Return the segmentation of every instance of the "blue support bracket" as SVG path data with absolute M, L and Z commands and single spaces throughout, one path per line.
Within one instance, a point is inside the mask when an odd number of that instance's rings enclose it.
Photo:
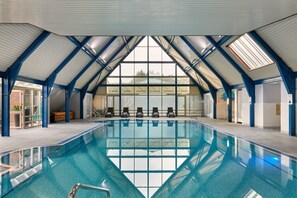
M 99 71 L 94 74 L 96 75 L 93 75 L 91 79 L 85 84 L 83 88 L 88 87 L 96 78 L 108 65 L 125 47 L 132 41 L 134 37 L 131 36 L 131 38 L 130 36 L 128 40 L 127 38 L 127 44 L 126 43 L 124 44 L 118 49 L 117 50 L 110 58 L 100 70 L 99 68 Z
M 50 34 L 49 32 L 45 31 L 43 31 L 33 42 L 17 59 L 7 70 L 4 75 L 2 79 L 2 136 L 10 136 L 10 93 L 11 93 L 20 70 L 22 65 L 26 60 L 42 43 Z
M 81 49 L 81 46 L 83 46 L 92 38 L 89 36 L 85 38 L 80 45 L 75 48 L 60 64 L 52 73 L 46 80 L 45 83 L 47 84 L 47 88 L 48 96 L 49 96 L 53 86 L 56 78 L 59 72 L 68 64 Z
M 162 49 L 175 63 L 178 67 L 179 65 L 179 68 L 183 70 L 188 77 L 193 81 L 199 90 L 199 91 L 202 97 L 204 93 L 205 94 L 206 92 L 202 86 L 195 81 L 197 80 L 193 80 L 195 79 L 185 71 L 184 70 L 183 68 L 173 56 L 167 52 L 167 49 L 165 48 L 164 47 L 155 37 L 152 37 L 153 39 Z
M 216 48 L 221 54 L 237 71 L 241 76 L 242 78 L 247 91 L 250 98 L 250 126 L 254 128 L 254 124 L 255 120 L 254 121 L 255 115 L 255 111 L 254 107 L 255 99 L 255 85 L 253 81 L 244 71 L 221 47 L 221 46 L 217 44 L 215 40 L 210 36 L 206 36 L 206 37 Z
M 196 49 L 184 36 L 180 36 L 180 37 L 186 44 L 195 54 L 199 59 L 203 61 L 203 62 L 216 76 L 221 82 L 224 90 L 227 96 L 228 100 L 228 105 L 227 103 L 228 109 L 228 122 L 232 122 L 232 91 L 231 87 L 225 80 L 213 67 L 206 59 L 202 57 L 202 56 Z M 228 39 L 224 37 L 225 39 L 221 42 L 224 43 Z
M 296 104 L 296 80 L 295 75 L 293 71 L 283 60 L 256 32 L 257 31 L 253 31 L 248 33 L 255 42 L 263 49 L 276 64 L 283 82 L 286 88 L 288 94 L 290 94 L 292 99 L 289 104 L 289 135 L 294 136 L 296 135 L 296 120 L 295 122 L 296 116 L 296 110 L 295 112 Z
M 43 31 L 33 42 L 21 55 L 7 70 L 6 73 L 6 77 L 8 78 L 9 84 L 8 83 L 9 88 L 9 92 L 10 94 L 12 90 L 15 82 L 17 78 L 22 65 L 25 60 L 37 49 L 40 45 L 50 34 L 49 32 L 45 31 Z
M 43 85 L 42 88 L 42 126 L 43 128 L 47 128 L 48 126 L 48 114 L 49 116 L 48 109 L 48 90 L 47 85 Z

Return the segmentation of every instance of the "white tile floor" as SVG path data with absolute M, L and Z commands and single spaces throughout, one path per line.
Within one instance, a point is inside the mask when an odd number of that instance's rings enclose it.
M 0 153 L 12 150 L 30 147 L 34 147 L 39 146 L 56 144 L 62 141 L 81 133 L 87 130 L 103 124 L 97 123 L 93 123 L 82 120 L 80 121 L 73 121 L 69 123 L 62 123 L 64 122 L 54 124 L 50 124 L 48 128 L 35 127 L 28 129 L 16 130 L 12 131 L 10 137 L 0 137 Z
M 226 132 L 242 139 L 257 143 L 257 144 L 265 146 L 293 156 L 297 157 L 297 137 L 293 137 L 286 134 L 282 133 L 278 130 L 274 129 L 262 129 L 254 127 L 253 128 L 239 124 L 229 123 L 224 120 L 216 120 L 208 118 L 198 118 L 199 121 L 204 124 L 212 127 L 222 132 Z
M 0 137 L 0 152 L 29 147 L 36 146 L 49 145 L 56 144 L 64 140 L 74 136 L 101 124 L 97 123 L 88 122 L 83 120 L 73 121 L 69 123 L 64 123 L 50 124 L 48 128 L 44 128 L 38 127 L 29 129 L 19 130 L 11 132 L 11 137 Z M 207 118 L 199 118 L 198 121 L 207 125 L 211 126 L 219 131 L 228 133 L 246 140 L 254 142 L 261 145 L 275 149 L 287 154 L 292 155 L 297 157 L 297 137 L 292 137 L 282 133 L 278 130 L 253 128 L 245 126 L 239 124 L 229 123 L 223 120 L 215 120 Z M 181 117 L 179 118 L 155 118 L 152 120 L 183 120 L 194 119 Z M 102 120 L 107 120 L 109 119 L 102 118 Z M 119 118 L 111 118 L 114 119 L 121 119 Z M 143 118 L 146 119 L 153 119 L 151 118 Z

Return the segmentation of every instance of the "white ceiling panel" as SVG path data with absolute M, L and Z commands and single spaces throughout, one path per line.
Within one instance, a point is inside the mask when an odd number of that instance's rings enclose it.
M 175 37 L 172 43 L 173 43 L 173 45 L 188 59 L 191 63 L 194 59 L 198 59 L 198 58 L 194 52 L 190 49 L 186 43 L 184 43 L 184 41 L 179 38 L 181 37 Z
M 93 76 L 94 75 L 98 72 L 101 67 L 100 65 L 95 62 L 95 63 L 92 64 L 88 70 L 86 70 L 82 76 L 78 79 L 76 84 L 75 87 L 81 89 Z
M 102 54 L 101 56 L 100 54 L 100 58 L 106 61 L 107 62 L 108 62 L 112 55 L 123 45 L 124 45 L 124 41 L 122 37 L 118 37 Z
M 209 90 L 207 83 L 201 79 L 201 78 L 193 69 L 189 71 L 188 74 L 200 85 L 205 89 L 203 90 Z
M 216 50 L 210 54 L 206 59 L 213 68 L 225 79 L 227 83 L 231 85 L 242 84 L 243 82 L 241 76 L 225 58 Z
M 92 91 L 98 83 L 100 83 L 101 80 L 107 75 L 108 71 L 104 69 L 101 73 L 102 74 L 97 76 L 99 77 L 96 77 L 94 81 L 89 85 L 88 90 L 88 91 Z
M 233 58 L 233 59 L 244 71 L 252 80 L 266 79 L 268 78 L 275 77 L 279 76 L 279 73 L 276 64 L 273 64 L 256 69 L 252 70 L 248 70 L 241 62 L 237 60 L 233 54 L 227 48 L 228 43 L 221 47 L 226 51 L 229 56 Z M 233 38 L 231 39 L 232 41 L 233 39 Z M 235 38 L 237 37 L 233 37 Z
M 275 23 L 259 29 L 258 28 L 257 32 L 274 51 L 291 67 L 293 71 L 297 71 L 297 58 L 296 54 L 297 50 L 297 16 L 293 16 L 293 17 Z
M 279 20 L 297 13 L 297 0 L 291 0 L 282 1 L 278 0 L 207 0 L 186 0 L 182 1 L 178 0 L 146 1 L 124 0 L 88 0 L 87 2 L 83 0 L 77 0 L 69 3 L 69 0 L 60 0 L 42 1 L 36 0 L 26 1 L 20 0 L 6 1 L 1 6 L 0 23 L 30 23 L 61 35 L 238 35 L 255 29 Z
M 40 45 L 24 63 L 20 71 L 20 75 L 40 80 L 45 80 L 64 60 L 75 48 L 75 45 L 65 37 L 56 35 L 51 33 L 48 38 Z
M 91 61 L 91 59 L 86 53 L 81 50 L 80 50 L 72 60 L 61 70 L 57 76 L 56 81 L 57 84 L 64 85 L 68 85 L 75 76 Z
M 8 67 L 10 67 L 14 62 L 32 43 L 42 32 L 42 30 L 33 26 L 26 24 L 0 24 L 0 41 L 1 45 L 0 56 L 0 71 L 6 71 Z
M 222 88 L 222 86 L 221 82 L 209 68 L 202 62 L 201 62 L 195 67 L 197 68 L 199 72 L 201 72 L 204 77 L 217 89 L 220 88 Z

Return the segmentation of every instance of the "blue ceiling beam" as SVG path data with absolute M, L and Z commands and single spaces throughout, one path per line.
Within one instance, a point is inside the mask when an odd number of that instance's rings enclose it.
M 192 81 L 197 87 L 198 88 L 201 95 L 205 94 L 206 93 L 206 89 L 205 91 L 204 88 L 197 82 L 196 81 L 189 73 L 185 71 L 184 70 L 182 66 L 179 63 L 172 55 L 168 53 L 166 48 L 154 37 L 152 37 L 153 39 L 162 49 L 175 63 L 178 67 L 179 66 L 180 69 L 183 70 L 184 72 Z
M 296 80 L 295 75 L 293 71 L 283 60 L 256 32 L 257 31 L 253 31 L 248 33 L 251 37 L 273 60 L 276 64 L 283 82 L 286 88 L 287 92 L 291 97 L 290 101 L 289 102 L 289 135 L 294 136 L 296 135 L 296 112 L 295 108 L 296 98 Z
M 193 68 L 193 64 L 189 61 L 185 55 L 183 55 L 177 47 L 172 43 L 170 43 L 170 41 L 167 37 L 163 36 L 163 37 L 170 46 L 171 44 L 171 46 L 178 54 L 188 65 L 189 66 L 197 73 L 200 77 L 208 86 L 213 99 L 215 100 L 216 98 L 216 94 L 217 90 L 216 89 L 202 73 L 198 71 L 199 70 L 195 68 L 195 65 Z
M 216 47 L 215 46 L 213 47 L 208 50 L 203 54 L 201 59 L 203 60 L 207 58 L 211 53 L 215 51 Z M 217 43 L 218 46 L 221 46 L 233 36 L 224 36 L 224 37 L 220 39 Z
M 50 75 L 45 81 L 45 82 L 47 85 L 47 94 L 50 95 L 51 90 L 54 84 L 56 78 L 59 72 L 69 63 L 82 48 L 81 46 L 85 45 L 91 38 L 90 36 L 89 36 L 85 38 L 80 45 L 75 48 L 60 64 Z
M 17 59 L 6 71 L 4 77 L 4 78 L 8 78 L 8 86 L 9 94 L 10 94 L 13 88 L 15 82 L 17 78 L 22 65 L 27 58 L 35 51 L 50 34 L 50 32 L 44 31 L 33 41 L 33 42 Z
M 73 79 L 67 86 L 68 91 L 68 95 L 69 93 L 71 97 L 72 90 L 74 89 L 74 88 L 77 81 L 91 65 L 96 61 L 99 57 L 117 38 L 117 36 L 113 36 L 103 47 L 96 55 L 90 62 L 89 60 L 89 63 L 85 66 L 84 67 Z
M 223 56 L 237 71 L 241 76 L 242 78 L 248 93 L 249 97 L 255 98 L 255 86 L 253 81 L 244 71 L 225 51 L 225 50 L 221 48 L 221 46 L 217 44 L 215 40 L 210 36 L 206 36 L 206 37 L 212 44 L 212 45 L 216 47 L 216 48 Z
M 132 41 L 134 37 L 132 35 L 131 38 L 130 36 L 128 40 L 127 38 L 127 44 L 125 43 L 114 53 L 101 69 L 99 69 L 99 71 L 94 74 L 96 75 L 93 75 L 91 79 L 83 86 L 82 90 L 84 90 L 88 88 L 88 87 L 98 76 L 108 65 L 119 53 L 123 50 L 126 46 L 127 45 Z
M 284 62 L 282 58 L 278 56 L 278 55 L 262 38 L 254 31 L 248 33 L 257 44 L 269 55 L 269 57 L 273 59 L 273 60 L 276 64 L 281 76 L 285 86 L 288 94 L 292 94 L 295 93 L 295 75 L 292 69 Z
M 88 56 L 96 61 L 99 65 L 103 66 L 101 62 L 97 60 L 96 59 L 94 54 L 88 49 L 82 45 L 82 43 L 73 36 L 67 36 L 67 37 L 72 43 L 78 47 L 82 47 L 81 48 Z
M 226 82 L 224 78 L 219 74 L 207 60 L 203 59 L 202 58 L 202 56 L 196 49 L 184 36 L 180 36 L 180 37 L 187 45 L 195 54 L 198 58 L 202 60 L 206 66 L 212 71 L 221 82 L 224 90 L 227 95 L 227 96 L 230 100 L 232 98 L 231 89 L 230 85 Z
M 140 38 L 134 45 L 130 50 L 130 52 L 128 53 L 119 60 L 117 64 L 112 70 L 113 71 L 109 71 L 109 73 L 102 79 L 98 83 L 94 88 L 92 91 L 92 94 L 95 95 L 97 91 L 97 90 L 102 84 L 109 76 L 119 65 L 119 64 L 123 62 L 123 61 L 137 46 L 145 37 L 146 36 L 144 36 Z
M 255 105 L 254 107 L 255 99 L 255 84 L 254 82 L 244 71 L 227 53 L 224 49 L 222 49 L 220 45 L 218 45 L 216 41 L 210 36 L 206 36 L 206 37 L 212 44 L 212 45 L 216 47 L 216 48 L 225 59 L 230 63 L 233 68 L 237 70 L 237 71 L 241 76 L 248 94 L 249 96 L 249 108 L 250 112 L 249 125 L 252 127 L 254 127 L 255 121 Z

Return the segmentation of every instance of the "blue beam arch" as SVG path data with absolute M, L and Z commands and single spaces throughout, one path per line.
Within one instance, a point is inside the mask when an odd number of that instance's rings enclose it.
M 216 48 L 220 53 L 233 67 L 233 68 L 237 70 L 237 71 L 241 76 L 243 80 L 245 86 L 247 90 L 248 94 L 250 98 L 250 126 L 253 127 L 254 127 L 255 119 L 255 105 L 254 107 L 255 99 L 255 85 L 253 81 L 243 70 L 221 47 L 211 36 L 206 36 L 206 37 L 212 44 L 212 45 L 216 47 Z M 224 40 L 224 37 L 223 38 Z
M 103 47 L 92 59 L 92 60 L 88 62 L 88 64 L 83 67 L 83 68 L 73 79 L 67 86 L 65 90 L 65 121 L 68 122 L 70 121 L 70 98 L 73 90 L 77 81 L 84 73 L 99 57 L 114 41 L 117 37 L 118 36 L 115 36 L 111 38 Z M 82 103 L 81 105 L 83 105 Z
M 50 75 L 45 81 L 45 82 L 42 89 L 42 105 L 43 103 L 42 110 L 42 127 L 44 128 L 48 127 L 48 98 L 54 85 L 54 83 L 59 72 L 70 62 L 81 49 L 81 47 L 77 46 L 60 64 Z M 86 44 L 91 38 L 90 35 L 83 40 L 81 44 L 82 46 Z
M 43 42 L 50 34 L 49 32 L 45 31 L 43 31 L 33 42 L 17 59 L 7 70 L 4 75 L 2 79 L 2 136 L 10 136 L 10 94 L 17 78 L 22 65 L 27 59 Z
M 296 103 L 296 80 L 295 75 L 293 71 L 283 60 L 256 32 L 257 31 L 253 31 L 248 33 L 252 38 L 273 60 L 276 64 L 280 74 L 282 80 L 286 88 L 288 94 L 290 94 L 292 99 L 289 103 L 289 135 L 294 136 L 296 135 Z
M 83 116 L 83 101 L 87 92 L 89 86 L 101 73 L 112 61 L 126 46 L 127 45 L 132 41 L 134 37 L 131 36 L 129 39 L 127 39 L 126 43 L 121 46 L 110 58 L 100 70 L 93 75 L 91 79 L 85 84 L 81 90 L 80 95 L 80 110 L 81 112 L 80 117 L 82 120 Z M 91 92 L 94 92 L 94 88 L 93 91 Z M 96 85 L 95 88 L 97 87 Z
M 213 67 L 205 58 L 205 57 L 203 58 L 202 56 L 196 49 L 184 36 L 180 36 L 180 37 L 186 44 L 196 55 L 199 59 L 203 61 L 203 62 L 216 76 L 221 82 L 224 90 L 226 94 L 229 101 L 228 106 L 228 122 L 232 122 L 232 89 L 231 87 L 225 80 Z

